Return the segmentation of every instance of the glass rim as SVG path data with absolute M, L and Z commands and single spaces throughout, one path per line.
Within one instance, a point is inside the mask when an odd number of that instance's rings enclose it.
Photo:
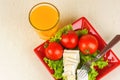
M 29 16 L 27 17 L 29 17 L 29 21 L 33 28 L 34 28 L 41 31 L 47 31 L 52 29 L 57 25 L 60 20 L 60 13 L 58 9 L 56 8 L 57 7 L 52 4 L 48 2 L 42 2 L 40 3 L 39 3 L 35 5 L 31 8 L 29 12 Z M 33 9 L 38 6 L 43 4 L 46 4 L 51 6 L 55 8 L 58 14 L 58 18 L 55 24 L 49 28 L 44 30 L 45 29 L 40 29 L 33 25 L 30 19 L 30 15 Z

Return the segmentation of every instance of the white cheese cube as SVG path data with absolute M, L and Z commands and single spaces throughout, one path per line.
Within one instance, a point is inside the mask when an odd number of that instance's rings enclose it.
M 63 57 L 72 58 L 78 60 L 80 60 L 79 54 L 79 50 L 64 50 L 64 52 Z
M 65 80 L 76 80 L 76 78 L 75 74 L 73 75 L 72 73 L 68 72 L 64 73 L 63 72 L 63 76 L 65 77 Z
M 75 75 L 77 67 L 80 61 L 80 59 L 79 50 L 64 50 L 63 57 L 63 61 L 64 71 L 63 76 L 64 76 L 66 80 L 76 80 L 76 75 Z
M 68 71 L 74 74 L 76 70 L 76 65 L 66 65 L 64 68 L 64 72 L 67 72 Z

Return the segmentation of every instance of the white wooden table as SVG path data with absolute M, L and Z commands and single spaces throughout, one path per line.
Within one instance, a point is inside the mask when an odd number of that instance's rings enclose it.
M 120 34 L 120 0 L 0 0 L 0 80 L 53 80 L 53 79 L 42 64 L 35 54 L 34 55 L 33 49 L 44 41 L 40 39 L 38 35 L 35 33 L 28 20 L 28 14 L 31 7 L 38 3 L 43 1 L 52 3 L 53 4 L 59 9 L 60 13 L 60 25 L 63 26 L 73 22 L 77 19 L 83 16 L 85 16 L 107 43 L 108 42 L 117 34 Z M 120 75 L 119 77 L 120 71 L 120 67 L 118 67 L 110 73 L 105 77 L 101 80 L 120 80 Z M 113 50 L 120 59 L 120 43 L 114 47 Z

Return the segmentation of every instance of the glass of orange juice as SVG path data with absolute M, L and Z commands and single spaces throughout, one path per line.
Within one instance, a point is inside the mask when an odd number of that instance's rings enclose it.
M 51 3 L 43 2 L 41 3 L 40 3 L 34 6 L 33 7 L 30 11 L 29 16 L 29 20 L 31 24 L 34 28 L 37 33 L 38 33 L 41 38 L 46 40 L 50 38 L 50 37 L 54 35 L 58 28 L 58 27 L 60 16 L 58 9 L 53 5 Z

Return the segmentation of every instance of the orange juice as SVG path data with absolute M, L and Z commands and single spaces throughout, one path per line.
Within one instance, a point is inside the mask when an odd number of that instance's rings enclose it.
M 52 36 L 54 35 L 58 28 L 59 16 L 59 12 L 55 6 L 49 3 L 40 3 L 36 5 L 31 9 L 29 16 L 29 19 L 31 24 L 35 29 L 40 36 L 40 37 L 44 39 L 48 39 Z

